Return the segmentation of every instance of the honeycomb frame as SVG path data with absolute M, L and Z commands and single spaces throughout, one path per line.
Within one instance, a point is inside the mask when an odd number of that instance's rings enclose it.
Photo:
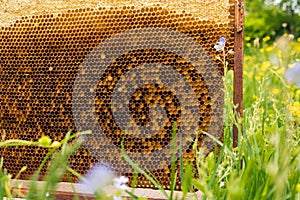
M 94 134 L 80 138 L 86 143 L 81 149 L 70 158 L 69 163 L 72 168 L 83 174 L 96 163 L 108 163 L 116 172 L 132 179 L 133 175 L 132 168 L 124 161 L 120 153 L 121 143 L 124 139 L 124 148 L 134 161 L 138 161 L 142 157 L 142 165 L 149 169 L 165 188 L 169 188 L 172 129 L 175 122 L 178 130 L 182 130 L 176 139 L 177 143 L 184 146 L 183 160 L 194 161 L 191 143 L 187 139 L 199 137 L 198 147 L 205 146 L 208 153 L 213 147 L 215 143 L 202 134 L 196 135 L 201 130 L 210 133 L 219 138 L 222 134 L 223 97 L 222 90 L 223 63 L 216 57 L 223 54 L 212 48 L 222 36 L 227 39 L 225 51 L 236 48 L 235 44 L 236 26 L 235 22 L 236 6 L 235 1 L 229 0 L 226 10 L 227 20 L 223 18 L 217 20 L 201 18 L 185 6 L 178 10 L 171 6 L 167 7 L 160 4 L 131 6 L 120 6 L 73 9 L 56 14 L 45 14 L 25 16 L 0 30 L 0 101 L 0 129 L 5 130 L 7 139 L 16 139 L 37 140 L 43 135 L 48 135 L 55 140 L 61 140 L 69 130 L 77 131 L 92 130 Z M 26 164 L 28 170 L 20 177 L 27 180 L 38 167 L 48 150 L 37 147 L 8 147 L 1 150 L 0 154 L 4 157 L 4 165 L 10 173 L 15 174 Z M 150 188 L 155 187 L 144 177 L 139 175 L 137 187 Z M 228 57 L 229 69 L 234 69 L 236 54 Z M 110 57 L 109 66 L 103 70 L 98 67 Z M 181 93 L 177 91 L 181 86 L 193 93 Z M 156 41 L 168 39 L 169 44 L 161 45 Z M 135 135 L 141 130 L 145 132 L 145 136 Z M 46 167 L 42 169 L 41 178 L 46 174 Z M 205 13 L 208 17 L 210 12 L 218 12 L 210 9 Z M 153 116 L 159 116 L 157 121 L 152 122 Z M 180 189 L 180 182 L 178 178 L 176 189 Z M 166 122 L 158 121 L 163 117 L 167 117 Z M 194 59 L 195 55 L 199 60 L 191 61 L 186 58 Z M 195 67 L 197 61 L 201 62 L 200 67 Z M 195 96 L 195 100 L 189 100 L 191 95 Z M 151 126 L 150 130 L 139 128 Z M 175 44 L 180 44 L 183 48 L 177 48 Z M 123 114 L 132 120 L 124 119 Z M 179 106 L 185 103 L 187 108 Z M 191 48 L 198 50 L 191 53 Z M 123 81 L 122 76 L 129 80 Z M 116 86 L 121 92 L 115 91 Z M 113 48 L 107 47 L 113 43 Z M 120 96 L 129 98 L 123 100 Z M 69 181 L 65 176 L 63 181 Z M 129 122 L 130 128 L 126 129 Z M 103 50 L 111 52 L 107 54 Z M 147 83 L 140 87 L 141 83 Z M 124 109 L 128 105 L 128 110 Z

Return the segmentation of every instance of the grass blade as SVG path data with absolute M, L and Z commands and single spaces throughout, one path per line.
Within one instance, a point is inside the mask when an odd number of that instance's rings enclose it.
M 176 175 L 177 177 L 176 168 L 176 129 L 177 131 L 176 123 L 174 123 L 172 127 L 172 134 L 171 151 L 172 149 L 171 156 L 171 177 L 170 194 L 170 199 L 172 200 L 176 184 Z
M 170 199 L 168 195 L 161 184 L 157 182 L 142 169 L 135 163 L 129 158 L 124 149 L 124 138 L 121 143 L 121 152 L 124 159 L 136 170 L 147 178 L 158 190 L 160 190 L 165 197 L 166 199 Z

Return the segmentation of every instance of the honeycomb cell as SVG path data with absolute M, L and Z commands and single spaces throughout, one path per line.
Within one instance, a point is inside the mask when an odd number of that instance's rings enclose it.
M 177 144 L 180 140 L 184 146 L 183 159 L 194 160 L 191 143 L 185 138 L 196 138 L 196 132 L 206 131 L 218 137 L 222 134 L 223 97 L 222 86 L 223 64 L 215 57 L 221 53 L 212 48 L 222 36 L 226 38 L 226 51 L 234 48 L 234 1 L 194 1 L 165 1 L 155 0 L 150 5 L 141 0 L 132 5 L 126 0 L 113 5 L 113 1 L 104 0 L 105 5 L 95 8 L 84 8 L 79 5 L 74 5 L 68 10 L 55 10 L 30 16 L 22 16 L 14 22 L 0 29 L 0 130 L 6 130 L 6 139 L 16 139 L 37 140 L 43 135 L 48 135 L 54 140 L 62 140 L 69 130 L 77 131 L 92 130 L 93 135 L 85 137 L 86 141 L 82 148 L 71 157 L 69 163 L 72 168 L 83 174 L 98 161 L 107 163 L 120 174 L 133 178 L 133 169 L 122 158 L 120 151 L 122 141 L 124 141 L 124 149 L 133 160 L 149 168 L 166 189 L 169 185 L 172 131 L 172 127 L 176 124 L 178 132 L 176 136 Z M 15 176 L 23 166 L 27 165 L 27 170 L 21 174 L 21 178 L 28 179 L 39 166 L 48 149 L 36 147 L 10 147 L 0 150 L 0 156 L 4 156 L 5 168 Z M 199 133 L 199 146 L 205 146 L 209 152 L 215 143 Z M 154 187 L 144 176 L 139 175 L 137 187 Z M 233 56 L 228 58 L 229 68 L 233 68 Z M 46 168 L 43 168 L 41 176 L 46 175 Z M 176 188 L 180 189 L 179 177 Z M 4 19 L 4 14 L 0 14 L 0 20 Z M 70 181 L 66 175 L 63 181 Z

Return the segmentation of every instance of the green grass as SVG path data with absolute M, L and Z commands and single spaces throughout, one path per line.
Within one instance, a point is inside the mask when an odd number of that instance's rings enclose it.
M 299 96 L 300 90 L 293 85 L 286 83 L 284 76 L 284 72 L 290 62 L 294 61 L 300 56 L 294 53 L 299 51 L 300 43 L 293 42 L 289 41 L 289 46 L 284 49 L 275 48 L 261 44 L 266 47 L 248 49 L 245 61 L 244 94 L 244 115 L 242 119 L 239 119 L 236 114 L 232 112 L 233 108 L 232 101 L 232 72 L 227 72 L 225 81 L 226 85 L 225 96 L 225 130 L 223 143 L 218 142 L 222 147 L 220 154 L 211 153 L 208 157 L 198 161 L 200 169 L 198 173 L 202 178 L 194 180 L 197 188 L 204 192 L 206 199 L 212 199 L 300 199 L 299 189 L 300 185 L 300 133 L 299 128 L 300 116 L 293 115 L 290 111 L 291 107 L 295 102 L 299 102 Z M 239 133 L 239 143 L 236 149 L 232 149 L 232 130 L 231 128 L 234 123 L 244 131 Z M 277 57 L 281 65 L 275 66 L 270 63 L 268 59 L 272 54 Z
M 26 167 L 23 167 L 18 174 L 14 177 L 7 173 L 7 170 L 3 168 L 3 160 L 1 157 L 0 166 L 0 200 L 7 196 L 7 199 L 12 199 L 16 197 L 19 197 L 32 200 L 55 199 L 55 197 L 52 192 L 55 191 L 56 187 L 64 173 L 68 172 L 72 172 L 76 175 L 68 166 L 68 160 L 71 155 L 78 149 L 81 144 L 77 142 L 70 143 L 70 140 L 77 137 L 81 134 L 87 134 L 91 133 L 88 131 L 77 134 L 71 134 L 71 131 L 66 134 L 65 138 L 61 141 L 53 141 L 47 136 L 43 136 L 37 141 L 15 140 L 5 140 L 4 136 L 0 142 L 0 147 L 11 146 L 38 146 L 46 148 L 50 148 L 47 154 L 44 158 L 38 169 L 32 178 L 28 194 L 23 194 L 20 190 L 22 186 L 18 188 L 14 188 L 10 183 L 11 178 L 17 179 L 22 172 L 26 170 Z M 40 173 L 42 169 L 48 160 L 51 160 L 51 164 L 49 165 L 46 177 L 44 186 L 39 186 L 37 181 Z

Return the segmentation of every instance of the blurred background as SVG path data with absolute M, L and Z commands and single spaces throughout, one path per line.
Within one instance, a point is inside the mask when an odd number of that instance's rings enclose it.
M 257 38 L 263 38 L 268 36 L 270 42 L 274 41 L 275 39 L 284 34 L 293 34 L 296 40 L 300 36 L 300 0 L 245 0 L 245 13 L 246 11 L 245 20 L 245 36 L 249 37 L 245 39 L 249 41 Z

